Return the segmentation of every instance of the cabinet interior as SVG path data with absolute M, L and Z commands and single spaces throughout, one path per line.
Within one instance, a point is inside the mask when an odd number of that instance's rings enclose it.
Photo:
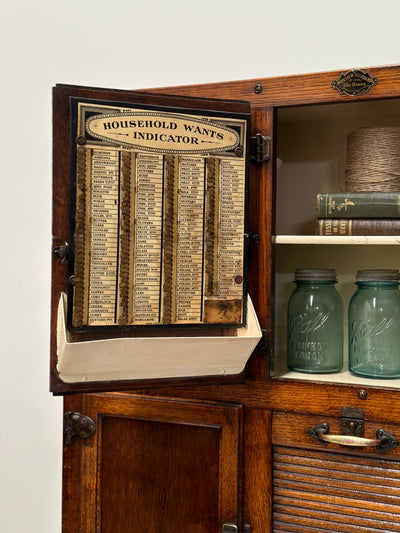
M 347 310 L 349 301 L 356 288 L 354 283 L 356 270 L 374 268 L 399 268 L 398 237 L 371 238 L 363 237 L 342 237 L 339 245 L 334 237 L 315 237 L 315 201 L 317 193 L 330 192 L 344 192 L 347 139 L 348 134 L 360 127 L 400 126 L 400 98 L 374 101 L 296 107 L 279 109 L 277 115 L 276 211 L 274 245 L 275 282 L 273 303 L 274 309 L 273 341 L 272 345 L 273 375 L 279 377 L 394 387 L 400 387 L 400 380 L 376 380 L 361 378 L 350 374 L 347 370 Z M 344 305 L 344 368 L 341 373 L 321 375 L 299 373 L 288 371 L 286 365 L 286 315 L 288 298 L 295 287 L 293 281 L 295 268 L 335 268 L 338 278 L 337 289 L 342 296 Z

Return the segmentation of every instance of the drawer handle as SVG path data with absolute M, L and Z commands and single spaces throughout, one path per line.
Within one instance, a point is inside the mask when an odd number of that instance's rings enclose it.
M 382 453 L 398 446 L 399 442 L 397 438 L 392 435 L 388 432 L 382 429 L 378 429 L 376 433 L 376 439 L 371 439 L 354 436 L 328 434 L 329 430 L 329 425 L 326 423 L 321 423 L 308 430 L 308 434 L 312 437 L 319 443 L 324 446 L 328 446 L 328 443 L 333 443 L 345 446 L 366 447 L 375 447 L 377 451 Z

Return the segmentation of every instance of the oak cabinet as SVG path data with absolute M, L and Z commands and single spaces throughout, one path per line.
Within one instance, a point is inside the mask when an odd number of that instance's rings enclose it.
M 205 375 L 202 379 L 82 384 L 65 397 L 65 410 L 88 414 L 96 424 L 96 433 L 86 439 L 75 438 L 64 447 L 64 533 L 149 531 L 269 533 L 325 531 L 334 532 L 400 532 L 399 497 L 399 447 L 377 452 L 377 446 L 362 440 L 357 447 L 315 440 L 308 430 L 324 423 L 329 425 L 328 434 L 343 435 L 344 413 L 356 412 L 349 431 L 351 437 L 374 440 L 377 430 L 387 431 L 395 442 L 400 437 L 399 380 L 377 380 L 358 378 L 347 371 L 346 362 L 341 373 L 320 375 L 289 372 L 286 366 L 286 309 L 295 267 L 335 267 L 339 279 L 338 288 L 347 307 L 358 268 L 399 268 L 399 237 L 330 238 L 314 235 L 314 203 L 316 193 L 343 189 L 347 134 L 357 128 L 369 126 L 400 126 L 400 66 L 371 68 L 365 71 L 337 72 L 158 89 L 147 93 L 249 101 L 251 113 L 251 137 L 261 134 L 265 139 L 263 162 L 249 164 L 249 232 L 253 241 L 248 273 L 248 289 L 264 336 L 240 375 L 215 379 Z M 338 80 L 349 79 L 348 88 L 356 88 L 363 75 L 375 81 L 362 92 L 338 92 Z M 61 289 L 61 274 L 57 274 L 55 293 Z

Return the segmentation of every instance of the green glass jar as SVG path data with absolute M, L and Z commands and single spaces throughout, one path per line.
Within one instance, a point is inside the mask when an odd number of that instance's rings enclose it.
M 349 370 L 358 375 L 379 378 L 393 378 L 400 377 L 400 293 L 399 289 L 400 275 L 399 270 L 380 269 L 382 270 L 361 270 L 357 272 L 356 281 L 358 288 L 351 300 L 349 306 Z
M 289 368 L 296 371 L 312 373 L 329 373 L 341 371 L 343 364 L 343 305 L 341 297 L 335 288 L 336 274 L 334 269 L 313 269 L 303 268 L 296 269 L 295 276 L 296 288 L 292 294 L 288 304 L 287 327 L 287 363 Z

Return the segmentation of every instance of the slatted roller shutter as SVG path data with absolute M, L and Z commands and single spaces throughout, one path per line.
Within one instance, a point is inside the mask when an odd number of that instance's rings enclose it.
M 274 490 L 274 533 L 295 532 L 310 533 L 315 531 L 356 533 L 373 532 L 386 533 L 400 532 L 400 481 L 399 462 L 382 456 L 335 452 L 330 452 L 326 449 L 320 450 L 275 446 L 273 454 L 274 474 L 273 482 Z

